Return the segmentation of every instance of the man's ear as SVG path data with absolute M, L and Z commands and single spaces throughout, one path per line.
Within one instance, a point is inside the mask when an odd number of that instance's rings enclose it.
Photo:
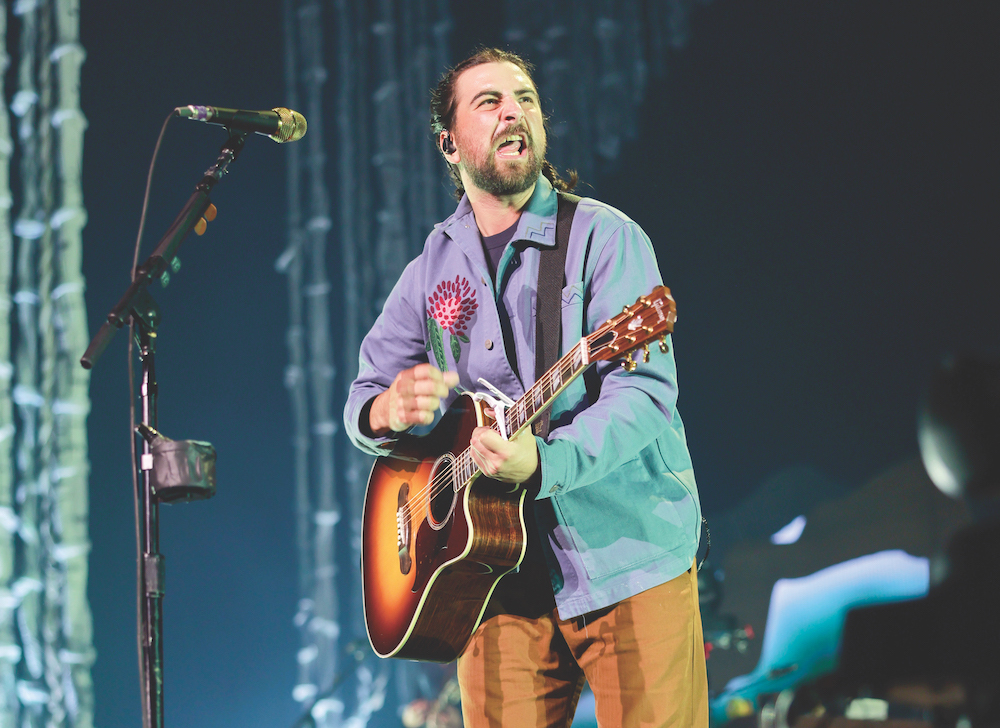
M 456 147 L 451 133 L 447 130 L 443 130 L 440 134 L 439 138 L 440 148 L 443 155 L 449 163 L 456 164 L 460 161 L 460 156 Z

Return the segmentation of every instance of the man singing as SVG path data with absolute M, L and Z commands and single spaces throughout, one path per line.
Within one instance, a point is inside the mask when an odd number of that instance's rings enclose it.
M 677 400 L 676 370 L 672 353 L 656 356 L 630 373 L 613 362 L 600 362 L 554 401 L 549 434 L 544 438 L 527 431 L 509 440 L 487 426 L 475 429 L 470 446 L 474 462 L 487 477 L 526 488 L 527 551 L 519 570 L 501 579 L 481 623 L 457 664 L 466 727 L 569 726 L 585 680 L 594 692 L 600 726 L 707 726 L 707 684 L 694 562 L 700 535 L 700 505 Z M 382 456 L 400 432 L 432 422 L 438 409 L 458 396 L 453 390 L 482 391 L 481 377 L 514 401 L 524 394 L 536 377 L 536 295 L 544 251 L 556 246 L 558 197 L 571 188 L 546 161 L 545 120 L 528 62 L 503 50 L 483 49 L 444 75 L 432 95 L 432 128 L 461 198 L 455 213 L 430 232 L 421 255 L 407 266 L 360 350 L 360 369 L 346 405 L 345 422 L 353 442 L 365 451 Z M 585 197 L 577 203 L 566 248 L 560 312 L 562 352 L 662 282 L 649 238 L 630 218 L 603 203 Z

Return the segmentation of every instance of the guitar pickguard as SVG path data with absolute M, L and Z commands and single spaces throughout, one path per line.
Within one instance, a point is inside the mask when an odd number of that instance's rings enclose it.
M 426 587 L 428 582 L 440 564 L 449 559 L 448 541 L 451 529 L 451 518 L 438 528 L 432 528 L 426 520 L 421 521 L 416 531 L 414 551 L 417 556 L 414 581 L 411 591 L 416 594 L 422 592 Z

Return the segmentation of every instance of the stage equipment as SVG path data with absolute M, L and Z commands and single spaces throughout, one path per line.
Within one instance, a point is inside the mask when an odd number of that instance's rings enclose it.
M 921 451 L 929 475 L 943 492 L 954 497 L 964 496 L 979 521 L 956 534 L 948 546 L 943 561 L 945 574 L 931 589 L 926 599 L 859 610 L 848 615 L 837 671 L 812 690 L 820 701 L 865 694 L 918 704 L 932 711 L 937 725 L 955 725 L 959 719 L 972 728 L 1000 725 L 1000 632 L 995 625 L 1000 609 L 1000 519 L 996 512 L 1000 487 L 1000 359 L 974 356 L 949 357 L 935 371 L 921 407 L 917 428 Z
M 810 670 L 803 675 L 795 658 L 820 634 L 818 624 L 805 625 L 783 652 L 799 679 L 776 680 L 754 697 L 759 712 L 757 724 L 762 728 L 800 728 L 823 725 L 859 725 L 850 719 L 907 720 L 914 726 L 993 728 L 1000 725 L 1000 633 L 995 619 L 1000 612 L 1000 581 L 996 576 L 1000 558 L 1000 523 L 996 501 L 1000 484 L 1000 360 L 977 357 L 948 358 L 935 372 L 920 411 L 918 433 L 924 464 L 935 484 L 948 495 L 965 497 L 979 521 L 954 535 L 941 561 L 941 573 L 924 598 L 853 609 L 847 613 L 836 659 L 822 671 Z M 718 714 L 719 724 L 736 715 Z M 765 647 L 770 636 L 771 617 L 769 613 Z
M 190 440 L 174 441 L 156 432 L 158 387 L 155 376 L 155 352 L 160 311 L 148 288 L 155 279 L 166 285 L 171 273 L 179 270 L 177 250 L 189 232 L 204 233 L 208 223 L 215 218 L 216 210 L 208 195 L 242 150 L 248 131 L 232 129 L 215 162 L 204 174 L 194 192 L 151 255 L 135 271 L 132 283 L 112 310 L 80 360 L 85 370 L 93 367 L 118 329 L 128 323 L 134 340 L 138 345 L 141 364 L 141 423 L 132 425 L 142 437 L 137 469 L 133 475 L 143 483 L 135 488 L 142 511 L 142 522 L 137 522 L 138 540 L 143 546 L 138 568 L 138 582 L 142 604 L 139 629 L 142 654 L 140 663 L 144 727 L 163 728 L 163 642 L 162 601 L 164 594 L 165 562 L 159 551 L 158 507 L 160 503 L 183 502 L 208 498 L 215 493 L 215 451 L 209 443 Z M 129 373 L 133 372 L 130 352 Z
M 837 665 L 837 652 L 848 611 L 856 606 L 915 598 L 928 593 L 929 565 L 927 559 L 912 556 L 901 551 L 885 551 L 839 563 L 807 576 L 777 581 L 772 592 L 759 662 L 753 671 L 730 681 L 710 703 L 710 715 L 713 725 L 723 725 L 730 719 L 747 715 L 747 706 L 752 711 L 760 710 L 775 695 L 798 687 L 830 672 Z
M 150 446 L 152 458 L 151 466 L 152 490 L 158 500 L 165 503 L 207 499 L 212 497 L 216 492 L 215 471 L 216 452 L 212 444 L 191 440 L 177 441 L 167 438 L 152 428 L 143 423 L 136 428 Z
M 268 111 L 251 111 L 228 109 L 206 106 L 189 105 L 176 108 L 174 114 L 180 117 L 220 125 L 234 131 L 251 132 L 266 136 L 279 143 L 297 141 L 305 135 L 308 125 L 302 114 L 282 107 L 275 108 Z
M 949 357 L 934 371 L 918 417 L 918 437 L 925 466 L 934 483 L 949 496 L 964 497 L 980 520 L 957 534 L 949 543 L 943 561 L 945 573 L 925 599 L 852 611 L 848 616 L 837 670 L 791 705 L 802 712 L 809 702 L 826 702 L 864 694 L 917 704 L 932 712 L 937 725 L 955 725 L 959 718 L 973 728 L 1000 725 L 1000 631 L 996 627 L 996 617 L 1000 612 L 1000 583 L 997 572 L 1000 561 L 1000 520 L 996 512 L 1000 478 L 1000 359 L 974 356 Z
M 741 625 L 736 615 L 720 613 L 719 609 L 723 599 L 723 586 L 718 572 L 712 563 L 706 558 L 698 572 L 698 584 L 699 606 L 701 612 L 706 658 L 710 658 L 715 649 L 726 650 L 733 649 L 741 653 L 746 653 L 750 642 L 755 636 L 752 626 L 748 624 Z

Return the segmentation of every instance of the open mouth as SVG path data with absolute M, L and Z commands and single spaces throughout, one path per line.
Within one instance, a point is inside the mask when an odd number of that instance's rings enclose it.
M 507 136 L 500 144 L 497 149 L 496 156 L 506 158 L 516 158 L 522 156 L 526 148 L 524 136 L 520 134 L 513 134 Z

